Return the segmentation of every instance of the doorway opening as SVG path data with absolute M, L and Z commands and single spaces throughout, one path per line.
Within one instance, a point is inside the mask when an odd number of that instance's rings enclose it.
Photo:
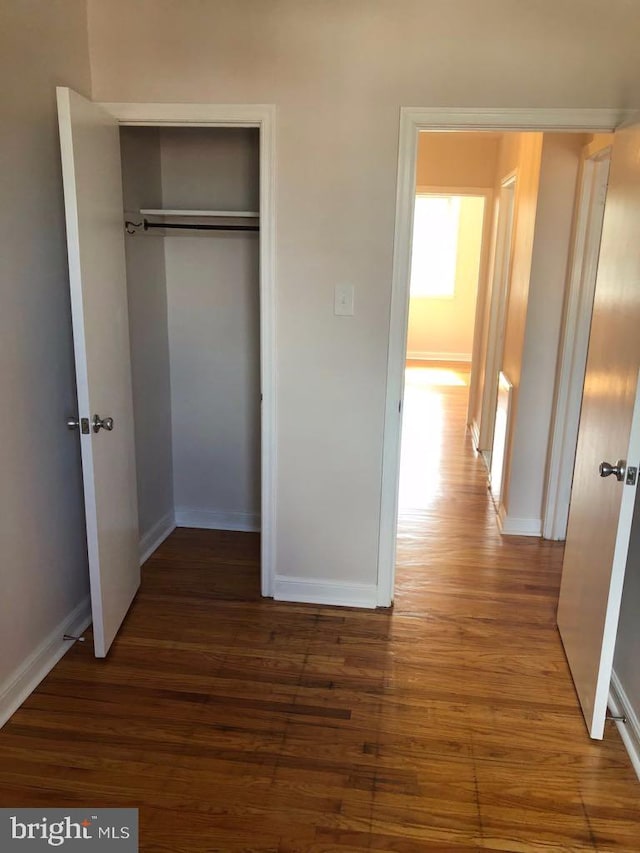
M 484 462 L 487 486 L 495 508 L 493 522 L 504 535 L 542 536 L 544 502 L 551 499 L 549 460 L 557 416 L 557 386 L 562 375 L 560 355 L 567 339 L 566 323 L 570 273 L 582 256 L 577 217 L 584 174 L 597 135 L 587 133 L 499 132 L 423 132 L 417 134 L 414 186 L 415 200 L 410 211 L 412 239 L 405 272 L 408 282 L 399 488 L 396 507 L 401 521 L 409 518 L 413 535 L 417 535 L 417 513 L 431 510 L 435 500 L 447 501 L 446 486 L 439 474 L 443 442 L 437 431 L 449 428 L 441 413 L 457 398 L 467 409 L 457 447 L 470 444 Z M 447 221 L 446 201 L 451 205 L 458 186 L 468 195 L 482 191 L 487 204 L 477 268 L 478 288 L 471 342 L 464 348 L 441 344 L 442 336 L 453 335 L 464 312 L 453 312 L 446 323 L 440 315 L 443 299 L 451 299 L 451 291 L 444 293 L 442 262 L 436 259 L 450 243 L 442 231 Z M 416 246 L 426 198 L 440 199 L 440 230 L 436 249 L 430 250 L 431 268 L 439 270 L 439 283 L 431 299 L 416 292 L 424 276 L 415 271 L 430 267 Z M 432 342 L 424 338 L 416 345 L 415 319 L 421 309 L 433 319 Z M 571 379 L 581 396 L 584 362 Z M 589 310 L 589 295 L 582 293 L 582 310 Z M 597 230 L 596 220 L 591 217 L 593 235 Z M 429 181 L 422 179 L 430 169 Z M 573 437 L 574 455 L 577 423 Z
M 474 192 L 440 193 L 418 186 L 415 200 L 409 310 L 407 337 L 407 358 L 399 500 L 400 510 L 426 508 L 433 498 L 437 478 L 424 473 L 439 464 L 442 427 L 442 407 L 438 396 L 424 390 L 439 385 L 468 385 L 472 355 L 477 293 L 486 231 L 486 214 L 490 193 L 470 194 Z

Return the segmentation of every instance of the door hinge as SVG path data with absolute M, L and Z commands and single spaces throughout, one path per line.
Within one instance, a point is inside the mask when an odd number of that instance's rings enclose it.
M 626 477 L 625 484 L 632 486 L 636 485 L 637 473 L 638 470 L 637 467 L 628 466 L 626 472 Z

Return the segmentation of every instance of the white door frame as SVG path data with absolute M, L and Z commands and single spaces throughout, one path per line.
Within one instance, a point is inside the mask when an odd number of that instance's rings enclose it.
M 471 431 L 474 442 L 478 435 L 474 419 L 479 385 L 477 372 L 482 344 L 482 328 L 488 295 L 487 290 L 487 280 L 492 261 L 492 237 L 494 229 L 495 195 L 493 188 L 487 188 L 481 193 L 485 199 L 485 203 L 480 260 L 476 293 L 476 303 L 472 343 L 471 366 L 467 412 L 467 423 Z
M 585 152 L 581 171 L 579 196 L 577 209 L 562 342 L 556 391 L 555 415 L 551 437 L 548 472 L 543 513 L 543 535 L 545 539 L 562 540 L 566 538 L 572 475 L 574 466 L 590 329 L 611 155 L 611 145 L 596 144 L 595 150 Z
M 498 396 L 499 378 L 504 350 L 508 301 L 510 289 L 515 210 L 516 206 L 517 170 L 508 174 L 502 179 L 500 189 L 496 242 L 489 310 L 484 378 L 481 396 L 481 408 L 477 448 L 482 455 L 489 470 L 492 466 L 493 444 Z
M 393 602 L 395 568 L 400 444 L 402 421 L 401 413 L 404 385 L 404 367 L 406 348 L 413 211 L 412 199 L 415 194 L 418 133 L 422 130 L 447 130 L 611 132 L 631 114 L 623 110 L 557 109 L 523 109 L 425 108 L 401 107 L 400 123 L 392 283 L 383 449 L 377 589 L 377 606 L 388 606 Z
M 230 127 L 258 127 L 260 134 L 260 362 L 262 402 L 261 411 L 261 592 L 264 597 L 273 597 L 277 525 L 275 493 L 277 440 L 276 397 L 276 322 L 275 299 L 275 105 L 258 104 L 115 103 L 99 104 L 116 119 L 120 125 L 129 126 Z

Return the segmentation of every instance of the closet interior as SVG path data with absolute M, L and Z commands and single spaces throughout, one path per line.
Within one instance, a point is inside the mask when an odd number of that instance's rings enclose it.
M 133 393 L 141 560 L 147 557 L 174 526 L 242 530 L 260 530 L 259 139 L 257 128 L 121 127 L 121 144 L 128 299 Z

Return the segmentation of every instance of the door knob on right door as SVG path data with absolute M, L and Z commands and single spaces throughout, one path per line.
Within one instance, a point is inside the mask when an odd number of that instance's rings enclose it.
M 614 474 L 618 481 L 623 481 L 626 470 L 626 460 L 619 459 L 615 465 L 611 465 L 611 463 L 604 461 L 599 464 L 599 472 L 601 477 L 607 477 Z

